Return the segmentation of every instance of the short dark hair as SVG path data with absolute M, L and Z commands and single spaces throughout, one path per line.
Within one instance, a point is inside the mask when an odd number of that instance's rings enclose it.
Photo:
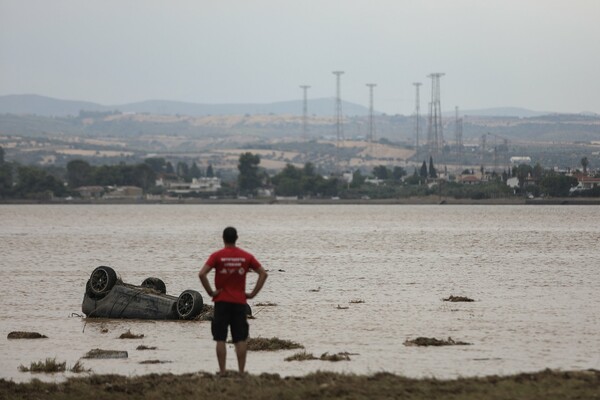
M 223 239 L 225 243 L 231 244 L 235 244 L 238 238 L 237 231 L 234 227 L 228 227 L 224 229 L 223 234 Z

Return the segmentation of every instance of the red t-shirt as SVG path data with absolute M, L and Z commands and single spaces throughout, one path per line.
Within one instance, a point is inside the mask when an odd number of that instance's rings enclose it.
M 210 255 L 206 263 L 210 267 L 215 269 L 215 287 L 222 290 L 212 301 L 219 302 L 221 301 L 242 304 L 247 304 L 245 291 L 246 275 L 249 269 L 257 270 L 262 266 L 253 255 L 237 247 L 226 247 Z

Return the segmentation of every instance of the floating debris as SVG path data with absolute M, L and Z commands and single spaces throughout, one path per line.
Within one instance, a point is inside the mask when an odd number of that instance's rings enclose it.
M 256 304 L 256 306 L 261 307 L 270 307 L 277 306 L 277 304 L 272 302 L 263 302 Z
M 365 303 L 365 301 L 361 299 L 354 299 L 349 301 L 350 304 L 360 304 Z
M 319 292 L 321 289 L 321 287 L 316 288 L 318 289 L 310 289 L 309 292 Z
M 140 345 L 135 349 L 138 350 L 155 350 L 158 348 L 155 346 L 150 346 Z
M 20 365 L 18 369 L 22 372 L 43 373 L 51 373 L 64 372 L 66 369 L 66 362 L 57 362 L 55 358 L 48 358 L 44 361 L 34 362 L 30 363 L 30 368 Z
M 247 344 L 248 350 L 253 351 L 271 351 L 284 350 L 304 348 L 304 346 L 292 341 L 287 340 L 283 340 L 275 337 L 271 338 L 263 338 L 259 337 L 257 338 L 249 338 Z
M 313 353 L 308 353 L 305 351 L 294 354 L 294 355 L 285 358 L 284 361 L 303 361 L 312 360 L 316 360 L 319 359 L 312 354 Z
M 327 352 L 321 355 L 319 359 L 325 361 L 337 362 L 338 361 L 350 361 L 349 353 L 344 352 L 342 353 L 330 354 Z
M 148 360 L 140 361 L 139 364 L 158 364 L 171 363 L 171 361 L 165 361 L 154 359 L 156 360 Z
M 212 321 L 214 317 L 214 306 L 210 305 L 204 304 L 201 312 L 200 313 L 194 320 L 199 321 Z
M 144 337 L 144 334 L 135 334 L 128 330 L 128 331 L 124 333 L 119 336 L 120 339 L 139 339 Z
M 84 356 L 81 358 L 88 359 L 113 359 L 128 358 L 128 352 L 126 351 L 108 350 L 96 349 L 91 350 Z
M 463 296 L 454 296 L 452 295 L 447 298 L 443 299 L 443 301 L 456 302 L 474 302 L 474 300 L 470 298 Z
M 464 342 L 460 341 L 455 341 L 449 336 L 447 340 L 432 338 L 423 337 L 419 337 L 412 340 L 406 340 L 403 344 L 406 346 L 437 346 L 460 345 L 471 345 L 471 343 Z
M 46 338 L 48 337 L 37 332 L 16 331 L 12 331 L 14 332 L 10 332 L 7 336 L 7 339 L 35 339 Z
M 346 306 L 341 306 L 338 304 L 336 308 L 342 310 L 348 309 L 350 307 Z

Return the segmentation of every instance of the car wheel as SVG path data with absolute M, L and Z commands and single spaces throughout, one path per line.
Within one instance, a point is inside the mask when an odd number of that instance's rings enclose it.
M 89 283 L 89 287 L 92 293 L 96 295 L 100 295 L 105 294 L 111 290 L 117 281 L 117 277 L 116 273 L 112 268 L 105 266 L 100 266 L 95 269 L 92 273 L 90 277 Z
M 199 315 L 203 308 L 203 300 L 201 295 L 199 292 L 192 290 L 186 290 L 181 293 L 177 300 L 176 307 L 177 313 L 180 319 L 192 319 Z
M 160 279 L 159 278 L 149 277 L 144 280 L 141 285 L 143 287 L 149 288 L 157 291 L 162 294 L 166 294 L 166 286 L 164 282 Z

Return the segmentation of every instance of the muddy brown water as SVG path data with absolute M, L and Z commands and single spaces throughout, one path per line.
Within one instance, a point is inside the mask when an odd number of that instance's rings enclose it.
M 71 314 L 80 313 L 85 284 L 92 270 L 99 265 L 111 265 L 127 283 L 139 284 L 150 275 L 163 279 L 170 294 L 177 295 L 186 288 L 202 291 L 196 274 L 210 252 L 221 246 L 220 235 L 224 226 L 235 225 L 240 233 L 239 245 L 255 254 L 271 274 L 262 293 L 250 303 L 271 302 L 278 306 L 254 307 L 255 319 L 251 320 L 251 335 L 285 339 L 303 344 L 310 354 L 353 352 L 350 362 L 330 363 L 320 361 L 284 362 L 298 350 L 250 353 L 247 371 L 300 375 L 319 370 L 361 373 L 386 371 L 413 377 L 452 377 L 511 373 L 549 368 L 571 369 L 600 368 L 600 209 L 596 206 L 517 206 L 309 205 L 0 205 L 0 376 L 20 381 L 41 376 L 18 372 L 18 366 L 54 357 L 70 366 L 94 348 L 129 352 L 128 359 L 83 360 L 83 365 L 97 373 L 141 374 L 159 372 L 179 373 L 217 370 L 209 322 L 86 320 Z M 404 346 L 402 342 L 422 336 L 467 341 L 473 345 L 430 348 Z M 35 340 L 8 340 L 10 331 L 36 331 L 50 338 Z M 441 301 L 451 295 L 463 295 L 477 300 L 471 303 L 452 303 Z M 117 337 L 128 330 L 145 336 L 138 340 L 122 340 Z M 228 367 L 235 368 L 234 351 L 229 347 Z M 139 364 L 151 358 L 170 362 L 161 364 Z M 157 346 L 155 350 L 137 351 L 138 345 Z M 41 379 L 63 379 L 68 373 Z

